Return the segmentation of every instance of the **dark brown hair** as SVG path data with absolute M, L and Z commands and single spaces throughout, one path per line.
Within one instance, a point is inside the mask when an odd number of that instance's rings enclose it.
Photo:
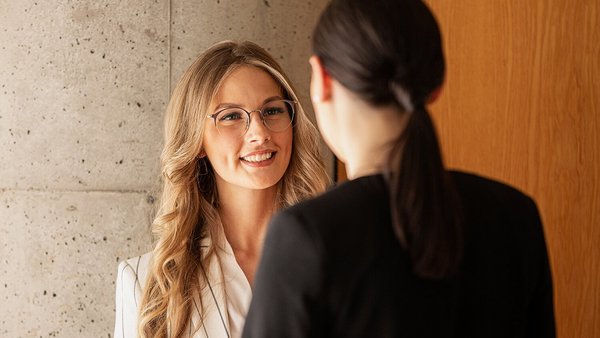
M 394 143 L 389 162 L 387 180 L 389 186 L 391 211 L 394 229 L 399 241 L 411 257 L 414 272 L 421 277 L 439 278 L 451 275 L 459 268 L 462 252 L 462 229 L 459 204 L 455 188 L 444 166 L 436 133 L 431 119 L 425 105 L 429 95 L 441 86 L 444 77 L 445 65 L 440 33 L 435 18 L 423 2 L 418 0 L 333 0 L 323 12 L 313 34 L 313 50 L 329 74 L 345 87 L 373 106 L 397 105 L 399 114 L 409 114 L 405 131 Z

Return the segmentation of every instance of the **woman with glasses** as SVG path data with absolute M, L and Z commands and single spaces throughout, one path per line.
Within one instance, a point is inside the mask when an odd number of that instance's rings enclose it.
M 251 287 L 267 224 L 274 212 L 323 191 L 327 183 L 323 165 L 320 160 L 316 129 L 306 116 L 289 81 L 275 60 L 263 49 L 252 43 L 223 42 L 215 45 L 199 56 L 183 75 L 173 93 L 167 109 L 165 124 L 165 144 L 161 158 L 164 185 L 160 208 L 152 226 L 157 239 L 154 250 L 148 254 L 122 262 L 119 266 L 117 285 L 115 337 L 239 337 L 252 292 Z
M 311 95 L 321 133 L 331 149 L 345 163 L 349 181 L 312 200 L 303 202 L 276 215 L 269 227 L 254 287 L 254 295 L 244 330 L 243 338 L 366 337 L 555 337 L 551 277 L 541 221 L 534 200 L 513 188 L 475 175 L 445 170 L 427 104 L 436 99 L 443 82 L 445 65 L 439 28 L 431 12 L 421 0 L 333 0 L 324 11 L 313 34 Z

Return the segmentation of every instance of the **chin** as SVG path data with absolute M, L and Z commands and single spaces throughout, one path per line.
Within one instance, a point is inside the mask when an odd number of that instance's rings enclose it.
M 287 168 L 280 164 L 276 164 L 266 168 L 261 168 L 257 170 L 250 170 L 245 173 L 244 180 L 246 184 L 242 185 L 249 188 L 258 190 L 267 189 L 277 185 L 281 181 L 285 174 Z
M 278 184 L 281 180 L 282 177 L 281 177 L 277 179 L 274 178 L 259 180 L 254 179 L 248 186 L 249 188 L 257 190 L 262 190 L 271 188 L 278 185 Z

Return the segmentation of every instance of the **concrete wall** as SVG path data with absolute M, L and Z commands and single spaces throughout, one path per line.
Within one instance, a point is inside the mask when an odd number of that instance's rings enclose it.
M 309 71 L 307 62 L 311 29 L 326 1 L 223 0 L 79 1 L 0 0 L 0 303 L 0 337 L 112 337 L 114 316 L 114 280 L 118 260 L 148 251 L 153 243 L 149 228 L 160 186 L 158 161 L 162 143 L 162 117 L 172 86 L 193 58 L 212 43 L 225 39 L 249 39 L 263 45 L 283 64 L 307 104 Z

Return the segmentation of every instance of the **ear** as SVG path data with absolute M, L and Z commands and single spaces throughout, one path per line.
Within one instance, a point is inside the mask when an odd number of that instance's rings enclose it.
M 206 152 L 203 150 L 201 150 L 199 154 L 197 156 L 198 160 L 199 159 L 203 158 L 207 156 Z
M 312 55 L 309 60 L 312 69 L 311 78 L 311 84 L 310 88 L 311 94 L 311 98 L 314 104 L 315 104 L 327 101 L 331 98 L 332 88 L 332 81 L 331 77 L 323 66 L 321 61 L 319 57 L 315 55 Z
M 427 104 L 430 104 L 436 101 L 440 95 L 442 91 L 444 85 L 442 83 L 435 89 L 430 93 L 427 99 Z

